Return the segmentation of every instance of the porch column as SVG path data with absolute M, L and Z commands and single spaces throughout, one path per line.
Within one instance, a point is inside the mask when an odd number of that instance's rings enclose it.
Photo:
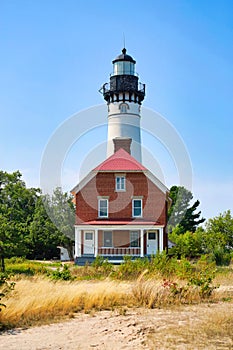
M 78 255 L 76 256 L 81 257 L 81 230 L 78 230 Z
M 144 230 L 142 229 L 140 229 L 140 257 L 144 257 Z
M 96 257 L 98 254 L 98 231 L 96 228 L 94 231 L 95 240 L 94 241 L 94 256 Z
M 78 251 L 79 241 L 79 237 L 78 235 L 79 231 L 78 227 L 75 227 L 74 236 L 75 237 L 74 242 L 74 256 L 75 258 L 79 256 Z
M 163 228 L 160 228 L 159 231 L 159 251 L 162 252 L 163 250 Z

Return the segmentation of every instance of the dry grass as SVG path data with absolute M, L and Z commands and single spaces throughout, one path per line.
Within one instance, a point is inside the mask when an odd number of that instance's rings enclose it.
M 136 300 L 138 304 L 149 308 L 153 308 L 162 307 L 170 305 L 191 304 L 196 303 L 200 303 L 203 299 L 200 293 L 198 288 L 192 287 L 187 287 L 186 285 L 180 286 L 174 282 L 163 282 L 161 285 L 161 282 L 154 280 L 147 281 L 141 281 L 136 284 L 133 288 L 133 295 Z
M 217 274 L 215 279 L 215 283 L 220 284 L 222 286 L 229 286 L 233 287 L 233 268 L 223 267 L 218 269 L 218 274 Z
M 223 303 L 209 310 L 206 308 L 202 309 L 201 305 L 197 306 L 193 313 L 186 314 L 186 319 L 182 314 L 182 310 L 176 315 L 175 314 L 166 323 L 166 327 L 159 327 L 158 329 L 154 328 L 148 338 L 148 344 L 151 349 L 159 348 L 162 349 L 185 349 L 189 350 L 198 349 L 198 350 L 205 349 L 233 349 L 233 303 Z
M 67 316 L 72 317 L 73 313 L 84 310 L 86 312 L 93 310 L 111 309 L 117 306 L 131 305 L 131 295 L 129 292 L 129 285 L 126 283 L 119 283 L 110 281 L 94 282 L 61 282 L 63 281 L 54 282 L 38 277 L 37 278 L 23 279 L 17 281 L 14 292 L 10 295 L 9 299 L 4 302 L 8 305 L 0 314 L 0 323 L 5 327 L 26 326 L 48 322 L 62 316 Z
M 198 287 L 188 286 L 181 282 L 173 282 L 161 280 L 144 280 L 143 274 L 137 281 L 131 282 L 119 282 L 107 280 L 97 281 L 72 281 L 74 282 L 60 281 L 54 282 L 42 277 L 32 277 L 17 280 L 15 290 L 9 294 L 9 299 L 3 300 L 7 307 L 3 309 L 0 315 L 0 328 L 6 328 L 27 326 L 51 322 L 63 317 L 73 317 L 74 313 L 82 311 L 87 313 L 97 310 L 112 310 L 116 308 L 123 311 L 125 307 L 136 307 L 143 306 L 147 308 L 154 308 L 185 304 L 197 304 L 207 300 L 207 297 L 202 295 Z M 208 296 L 208 301 L 231 300 L 233 293 L 226 290 L 217 290 L 210 296 Z

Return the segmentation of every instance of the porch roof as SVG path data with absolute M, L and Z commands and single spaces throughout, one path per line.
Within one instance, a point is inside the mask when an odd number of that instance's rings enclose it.
M 102 225 L 137 225 L 135 226 L 142 225 L 154 226 L 156 225 L 160 226 L 161 225 L 159 222 L 147 220 L 139 219 L 118 219 L 112 219 L 110 220 L 93 220 L 85 222 L 84 222 L 80 225 L 95 225 L 93 226 Z

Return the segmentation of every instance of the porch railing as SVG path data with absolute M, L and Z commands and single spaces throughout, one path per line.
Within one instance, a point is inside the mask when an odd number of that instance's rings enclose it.
M 140 256 L 140 248 L 136 247 L 132 247 L 122 248 L 118 247 L 120 248 L 98 248 L 98 255 L 105 256 L 122 256 L 127 255 L 136 256 Z

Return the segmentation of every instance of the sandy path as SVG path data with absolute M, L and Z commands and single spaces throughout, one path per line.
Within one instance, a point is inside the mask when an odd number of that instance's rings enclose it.
M 164 331 L 170 327 L 176 327 L 180 325 L 190 325 L 200 321 L 209 313 L 222 310 L 221 308 L 229 307 L 229 312 L 233 312 L 233 304 L 227 305 L 221 304 L 189 306 L 171 309 L 160 309 L 150 310 L 144 309 L 128 310 L 126 315 L 120 315 L 118 310 L 114 312 L 108 311 L 97 312 L 95 315 L 82 314 L 78 314 L 74 319 L 59 323 L 27 329 L 16 329 L 1 334 L 0 339 L 0 350 L 85 350 L 94 349 L 99 350 L 132 349 L 169 349 L 163 346 L 164 337 Z M 148 335 L 151 333 L 157 334 L 156 347 L 148 347 Z M 179 349 L 189 349 L 191 348 L 180 345 Z M 215 345 L 207 348 L 210 349 L 216 349 Z M 231 349 L 232 344 L 228 344 L 227 349 Z M 226 347 L 216 347 L 220 350 Z M 194 346 L 192 349 L 201 349 Z M 179 343 L 182 344 L 181 338 Z M 162 337 L 159 335 L 163 333 Z
M 97 312 L 94 316 L 86 314 L 79 314 L 73 319 L 66 322 L 42 326 L 23 330 L 19 329 L 9 331 L 2 334 L 0 338 L 0 350 L 45 350 L 49 349 L 56 350 L 60 349 L 65 350 L 98 349 L 149 349 L 142 345 L 145 333 L 145 325 L 138 323 L 138 313 L 134 312 L 124 316 L 108 311 Z

